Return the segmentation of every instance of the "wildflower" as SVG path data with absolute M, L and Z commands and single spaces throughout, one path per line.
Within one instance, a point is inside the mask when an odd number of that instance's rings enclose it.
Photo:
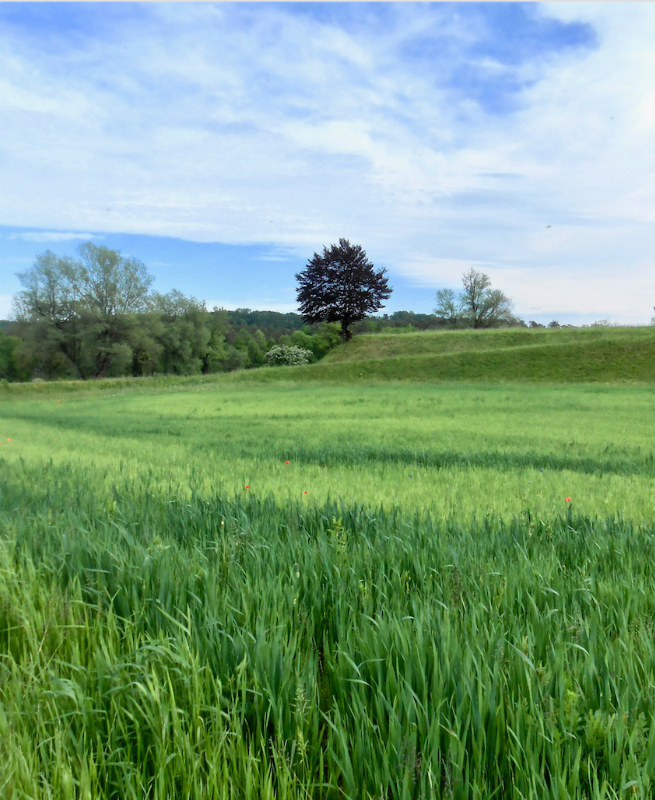
M 246 484 L 245 489 L 249 489 L 250 487 L 251 486 L 247 485 Z
M 290 462 L 287 460 L 286 462 L 285 460 L 285 463 L 287 466 Z
M 571 497 L 566 497 L 565 500 L 567 503 L 571 502 Z
M 10 442 L 13 440 L 10 438 L 8 438 L 7 441 Z
M 307 491 L 305 491 L 302 493 L 306 495 L 307 493 Z

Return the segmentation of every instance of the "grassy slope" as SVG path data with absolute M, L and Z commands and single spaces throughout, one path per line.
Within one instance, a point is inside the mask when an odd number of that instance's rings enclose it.
M 602 342 L 611 341 L 630 347 L 641 341 L 655 342 L 655 327 L 642 327 L 610 328 L 598 327 L 559 329 L 555 330 L 514 328 L 507 329 L 436 331 L 401 333 L 366 334 L 358 336 L 328 355 L 326 360 L 332 362 L 399 356 L 450 354 L 463 352 L 495 350 L 519 347 L 535 347 L 580 344 L 590 347 Z
M 507 381 L 514 380 L 557 382 L 599 381 L 652 381 L 655 377 L 655 328 L 598 328 L 593 329 L 468 331 L 436 332 L 396 335 L 368 335 L 357 337 L 329 356 L 314 369 L 330 379 L 352 379 L 358 377 L 392 379 Z

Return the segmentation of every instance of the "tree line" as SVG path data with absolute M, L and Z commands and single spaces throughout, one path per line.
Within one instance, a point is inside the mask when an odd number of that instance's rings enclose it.
M 62 257 L 48 251 L 37 256 L 31 269 L 18 275 L 22 287 L 14 301 L 15 320 L 0 327 L 0 379 L 13 381 L 43 379 L 85 379 L 162 374 L 188 375 L 213 373 L 263 366 L 267 352 L 276 345 L 297 346 L 307 351 L 309 360 L 317 360 L 342 340 L 340 326 L 326 322 L 307 326 L 301 315 L 206 308 L 205 303 L 175 290 L 164 295 L 151 289 L 153 281 L 144 264 L 107 247 L 86 243 L 78 248 L 78 258 Z
M 314 255 L 298 275 L 297 299 L 302 314 L 207 308 L 203 302 L 174 290 L 164 295 L 152 290 L 153 279 L 142 262 L 111 249 L 88 242 L 78 248 L 78 258 L 62 257 L 48 250 L 37 256 L 31 269 L 18 274 L 22 287 L 14 300 L 15 321 L 0 323 L 0 380 L 81 379 L 162 374 L 189 375 L 231 371 L 277 363 L 296 363 L 318 360 L 342 341 L 357 333 L 396 328 L 481 328 L 527 324 L 512 313 L 512 300 L 491 285 L 488 275 L 472 269 L 463 276 L 461 293 L 448 288 L 437 292 L 434 315 L 402 311 L 376 316 L 392 292 L 384 269 L 376 269 L 361 246 L 342 240 Z M 526 327 L 544 327 L 532 320 Z M 560 327 L 554 320 L 549 327 Z

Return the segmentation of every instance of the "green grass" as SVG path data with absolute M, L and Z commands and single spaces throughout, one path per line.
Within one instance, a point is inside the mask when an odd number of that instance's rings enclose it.
M 607 328 L 540 330 L 510 329 L 493 331 L 460 331 L 416 333 L 401 335 L 369 335 L 357 337 L 331 354 L 313 369 L 329 380 L 351 380 L 359 378 L 436 381 L 520 381 L 546 383 L 593 382 L 655 382 L 655 327 L 645 328 Z
M 0 402 L 0 797 L 102 800 L 125 798 L 395 798 L 646 798 L 655 797 L 655 460 L 655 399 L 649 383 L 619 385 L 452 382 L 319 381 L 317 371 L 376 362 L 360 353 L 357 360 L 319 364 L 305 370 L 271 370 L 212 379 L 171 379 L 10 387 Z M 489 342 L 475 333 L 382 336 L 413 349 L 431 339 L 454 343 L 452 358 L 481 357 L 482 347 L 464 353 L 462 341 Z M 379 363 L 438 357 L 405 352 L 378 358 Z M 502 341 L 514 355 L 530 348 L 508 337 Z M 579 345 L 564 330 L 558 348 Z
M 651 797 L 655 765 L 655 683 L 654 606 L 655 530 L 615 520 L 594 522 L 571 514 L 544 521 L 482 522 L 472 525 L 334 504 L 315 509 L 251 497 L 227 502 L 219 495 L 175 496 L 147 483 L 103 494 L 82 469 L 33 467 L 13 471 L 4 484 L 0 511 L 5 543 L 0 553 L 0 793 L 6 798 L 178 798 Z
M 655 327 L 599 327 L 590 328 L 534 329 L 517 328 L 478 330 L 415 331 L 406 333 L 403 329 L 377 334 L 359 335 L 328 355 L 327 361 L 336 362 L 351 360 L 359 361 L 374 358 L 443 354 L 529 347 L 556 347 L 580 344 L 590 348 L 602 343 L 610 342 L 623 345 L 626 350 L 644 343 L 651 345 L 655 342 Z
M 241 497 L 246 490 L 261 497 L 271 495 L 283 502 L 298 500 L 312 506 L 332 499 L 378 507 L 428 511 L 438 519 L 454 515 L 462 521 L 493 515 L 508 518 L 528 512 L 540 516 L 563 512 L 568 496 L 579 513 L 602 518 L 617 512 L 637 522 L 650 519 L 655 502 L 654 399 L 651 387 L 560 386 L 426 385 L 265 386 L 225 383 L 179 387 L 173 391 L 64 396 L 64 400 L 16 400 L 0 404 L 0 455 L 9 470 L 23 459 L 29 463 L 77 464 L 88 470 L 107 470 L 115 483 L 138 482 L 153 474 L 159 486 L 193 487 L 202 492 L 219 490 L 227 497 Z

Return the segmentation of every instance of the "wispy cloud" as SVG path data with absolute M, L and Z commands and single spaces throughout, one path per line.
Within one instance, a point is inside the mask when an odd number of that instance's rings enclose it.
M 83 240 L 87 241 L 94 238 L 100 238 L 95 234 L 88 233 L 58 232 L 27 231 L 14 233 L 7 236 L 11 240 L 20 240 L 37 243 L 62 242 L 76 240 Z
M 1 216 L 5 224 L 56 231 L 85 230 L 173 236 L 198 242 L 266 243 L 288 252 L 311 252 L 343 235 L 363 244 L 375 262 L 432 290 L 457 281 L 461 265 L 480 264 L 515 298 L 519 313 L 574 311 L 635 321 L 649 319 L 655 261 L 652 225 L 655 218 L 655 98 L 651 77 L 655 72 L 655 7 L 649 4 L 550 3 L 546 4 L 290 4 L 253 6 L 200 4 L 16 6 L 0 8 L 0 96 Z M 60 233 L 52 242 L 89 235 Z

